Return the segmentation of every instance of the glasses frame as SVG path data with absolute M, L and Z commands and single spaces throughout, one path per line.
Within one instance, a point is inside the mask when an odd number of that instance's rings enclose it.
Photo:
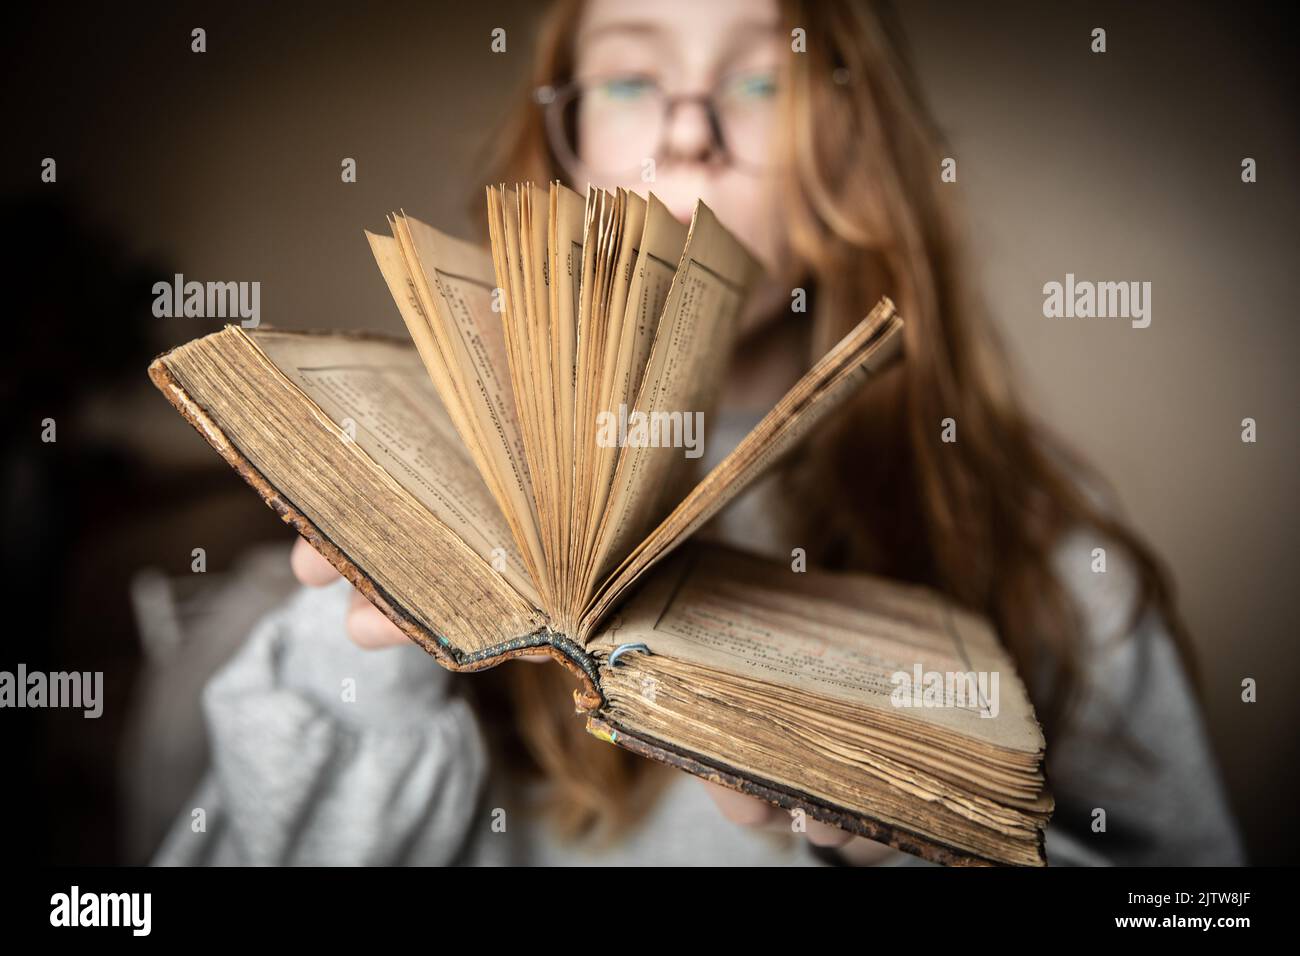
M 664 107 L 659 138 L 653 158 L 656 163 L 660 162 L 674 111 L 681 103 L 697 103 L 705 108 L 714 145 L 723 159 L 738 170 L 753 174 L 762 173 L 772 167 L 773 163 L 753 164 L 740 159 L 732 151 L 727 141 L 717 102 L 719 88 L 729 77 L 725 77 L 709 92 L 669 94 L 653 77 L 641 75 L 611 74 L 570 81 L 560 85 L 542 84 L 533 89 L 533 99 L 542 109 L 545 128 L 552 151 L 575 180 L 589 179 L 593 173 L 599 176 L 616 176 L 632 173 L 636 170 L 598 170 L 586 165 L 571 147 L 565 128 L 564 111 L 585 88 L 610 79 L 636 78 L 649 80 L 662 98 Z

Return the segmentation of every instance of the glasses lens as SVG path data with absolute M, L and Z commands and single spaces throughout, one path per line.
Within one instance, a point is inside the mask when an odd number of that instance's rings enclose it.
M 668 99 L 653 78 L 637 75 L 596 78 L 572 85 L 548 100 L 548 128 L 554 149 L 571 172 L 623 180 L 641 174 L 662 146 Z M 737 166 L 759 170 L 769 165 L 778 91 L 777 74 L 771 70 L 756 70 L 730 75 L 719 85 L 712 98 L 726 154 Z
M 560 156 L 592 173 L 614 178 L 639 174 L 647 160 L 654 159 L 659 144 L 664 110 L 664 96 L 654 81 L 641 76 L 629 75 L 590 80 L 572 87 L 551 106 L 551 134 Z
M 777 108 L 778 81 L 775 71 L 763 70 L 736 74 L 723 81 L 715 95 L 715 100 L 728 154 L 739 165 L 751 168 L 762 168 L 770 164 L 773 133 Z

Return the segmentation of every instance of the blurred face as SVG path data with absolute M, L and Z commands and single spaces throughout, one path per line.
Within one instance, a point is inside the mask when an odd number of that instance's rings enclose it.
M 573 174 L 603 188 L 625 187 L 644 196 L 651 191 L 683 222 L 688 222 L 696 199 L 701 199 L 771 268 L 775 252 L 775 181 L 770 162 L 779 67 L 786 46 L 780 35 L 776 0 L 663 0 L 589 0 L 581 19 L 576 39 L 575 79 L 582 92 L 572 106 L 573 149 L 581 166 Z

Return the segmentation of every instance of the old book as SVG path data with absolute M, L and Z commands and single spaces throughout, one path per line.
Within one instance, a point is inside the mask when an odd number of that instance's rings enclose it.
M 590 189 L 585 198 L 556 183 L 488 189 L 490 252 L 399 213 L 391 217 L 392 236 L 366 235 L 410 337 L 227 328 L 176 348 L 152 362 L 149 375 L 179 410 L 272 507 L 438 663 L 457 672 L 484 669 L 522 654 L 546 652 L 575 675 L 574 707 L 590 732 L 608 742 L 928 859 L 950 864 L 1043 864 L 1043 833 L 1053 805 L 1041 772 L 1045 743 L 1027 694 L 988 623 L 927 589 L 868 576 L 799 569 L 707 542 L 694 533 L 874 375 L 901 355 L 901 319 L 885 299 L 807 373 L 735 449 L 702 478 L 694 470 L 699 441 L 728 362 L 740 308 L 759 267 L 702 202 L 686 227 L 652 197 Z

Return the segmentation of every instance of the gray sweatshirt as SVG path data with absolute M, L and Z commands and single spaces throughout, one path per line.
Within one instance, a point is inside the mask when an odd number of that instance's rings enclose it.
M 202 703 L 212 750 L 211 765 L 154 856 L 154 864 L 530 864 L 543 865 L 630 864 L 827 865 L 835 860 L 814 851 L 802 835 L 757 831 L 728 822 L 698 779 L 681 772 L 637 829 L 617 846 L 603 851 L 557 841 L 545 825 L 517 811 L 521 795 L 508 792 L 491 767 L 482 728 L 459 683 L 475 677 L 445 671 L 414 645 L 379 651 L 360 650 L 345 634 L 350 586 L 341 581 L 322 589 L 299 589 L 283 606 L 262 618 L 238 653 L 205 686 Z M 1084 615 L 1088 642 L 1088 692 L 1070 733 L 1049 742 L 1049 783 L 1057 803 L 1045 840 L 1049 865 L 1241 864 L 1244 854 L 1194 699 L 1162 620 L 1152 614 L 1119 642 L 1135 593 L 1135 577 L 1112 547 L 1106 573 L 1092 572 L 1092 549 L 1107 543 L 1081 531 L 1063 541 L 1055 557 L 1058 571 Z M 778 552 L 762 483 L 724 512 L 714 526 L 719 536 L 758 551 Z M 1150 766 L 1133 763 L 1114 740 L 1120 729 L 1155 755 Z M 913 857 L 895 853 L 882 865 L 929 865 Z M 709 458 L 719 457 L 733 442 L 714 442 Z M 752 422 L 729 422 L 736 441 Z M 1105 830 L 1095 829 L 1096 810 L 1105 810 Z
M 381 651 L 362 651 L 348 639 L 344 625 L 350 587 L 343 581 L 322 589 L 300 589 L 287 603 L 261 620 L 239 652 L 207 683 L 202 702 L 213 753 L 211 767 L 155 855 L 154 864 L 664 864 L 825 865 L 802 837 L 749 830 L 723 818 L 700 782 L 684 773 L 669 786 L 643 824 L 619 846 L 603 852 L 557 842 L 545 826 L 515 812 L 518 803 L 489 772 L 488 751 L 478 719 L 457 684 L 474 676 L 448 673 L 414 645 Z M 1196 708 L 1170 640 L 1158 620 L 1150 617 L 1127 639 L 1112 647 L 1093 647 L 1090 692 L 1073 732 L 1051 743 L 1051 782 L 1058 808 L 1048 829 L 1047 852 L 1051 864 L 1238 864 L 1243 852 Z M 1122 591 L 1133 583 L 1113 562 L 1106 575 L 1090 571 L 1092 541 L 1076 536 L 1061 547 L 1060 562 L 1095 636 L 1109 634 L 1125 610 Z M 1118 724 L 1157 756 L 1153 767 L 1130 764 L 1110 741 Z M 1093 832 L 1094 809 L 1105 809 L 1106 831 Z M 899 855 L 890 862 L 914 866 L 921 861 Z

